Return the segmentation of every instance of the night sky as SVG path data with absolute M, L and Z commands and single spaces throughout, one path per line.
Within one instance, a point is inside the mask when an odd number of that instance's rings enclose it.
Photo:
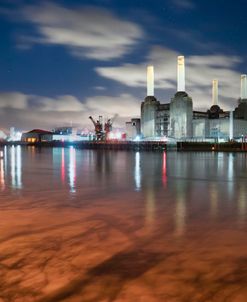
M 214 78 L 219 80 L 220 106 L 224 109 L 231 109 L 235 107 L 240 94 L 240 73 L 247 73 L 247 45 L 246 40 L 247 18 L 247 0 L 228 1 L 219 0 L 215 1 L 175 0 L 136 0 L 44 1 L 0 1 L 0 129 L 6 129 L 12 126 L 24 130 L 39 128 L 47 129 L 72 123 L 80 128 L 91 127 L 88 115 L 109 117 L 119 113 L 116 125 L 120 126 L 131 117 L 140 116 L 140 104 L 146 94 L 146 66 L 153 63 L 155 71 L 155 95 L 159 101 L 167 103 L 176 91 L 176 55 L 184 55 L 186 64 L 186 91 L 192 96 L 195 109 L 206 109 L 211 106 L 211 82 Z

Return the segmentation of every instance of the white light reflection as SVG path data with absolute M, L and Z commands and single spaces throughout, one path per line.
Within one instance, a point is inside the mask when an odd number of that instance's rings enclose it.
M 12 187 L 16 188 L 16 163 L 15 152 L 15 148 L 13 145 L 11 148 L 10 158 L 11 162 L 11 179 Z
M 233 197 L 234 191 L 234 157 L 232 153 L 231 152 L 228 156 L 228 192 L 230 197 Z
M 4 149 L 4 171 L 5 183 L 7 179 L 8 162 L 8 157 L 7 146 L 5 146 Z
M 219 199 L 218 192 L 218 187 L 217 183 L 210 183 L 209 187 L 210 203 L 210 209 L 211 215 L 212 217 L 216 217 L 218 212 L 218 203 Z
M 137 191 L 139 191 L 141 188 L 141 175 L 140 158 L 140 152 L 136 152 L 135 157 L 135 186 Z
M 22 166 L 21 151 L 21 147 L 19 146 L 16 147 L 12 145 L 10 153 L 11 172 L 11 183 L 13 188 L 17 188 L 18 189 L 22 188 Z
M 0 151 L 0 181 L 1 189 L 4 190 L 5 188 L 5 182 L 4 167 L 4 160 L 3 155 L 4 157 L 4 152 L 2 151 Z
M 73 146 L 71 146 L 70 149 L 69 154 L 70 158 L 69 165 L 69 179 L 70 191 L 71 193 L 75 193 L 76 191 L 75 187 L 76 179 L 76 154 L 75 150 Z
M 183 193 L 180 193 L 177 198 L 175 208 L 175 236 L 179 236 L 178 237 L 183 235 L 185 231 L 185 226 L 186 212 L 186 208 L 185 199 Z
M 63 185 L 65 181 L 65 157 L 64 148 L 62 148 L 61 157 L 61 178 Z
M 7 163 L 8 153 L 7 152 L 7 148 L 5 145 L 4 150 L 4 163 L 5 173 L 6 175 Z
M 19 146 L 17 146 L 16 151 L 16 174 L 17 184 L 17 188 L 22 188 L 22 164 L 21 151 L 21 147 Z

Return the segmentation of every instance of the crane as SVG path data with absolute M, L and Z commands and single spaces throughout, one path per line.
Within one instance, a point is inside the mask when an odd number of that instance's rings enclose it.
M 99 120 L 95 121 L 92 116 L 89 116 L 89 118 L 92 122 L 94 124 L 95 130 L 96 139 L 99 140 L 103 140 L 104 136 L 103 131 L 102 122 L 101 120 L 102 118 L 103 117 L 99 116 Z
M 115 114 L 111 119 L 107 119 L 107 120 L 104 125 L 105 136 L 107 140 L 108 138 L 109 140 L 109 135 L 112 130 L 112 127 L 113 123 L 117 117 L 118 115 L 119 114 Z

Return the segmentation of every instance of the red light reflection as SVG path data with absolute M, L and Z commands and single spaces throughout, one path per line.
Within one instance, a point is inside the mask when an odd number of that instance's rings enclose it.
M 163 154 L 163 159 L 162 174 L 162 182 L 164 186 L 165 188 L 167 184 L 167 164 L 166 160 L 167 162 L 167 156 L 165 151 Z

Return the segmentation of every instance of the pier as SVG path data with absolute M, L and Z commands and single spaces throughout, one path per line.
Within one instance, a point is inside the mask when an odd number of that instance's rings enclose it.
M 84 149 L 110 150 L 122 150 L 155 151 L 162 151 L 167 150 L 167 143 L 159 141 L 156 142 L 152 141 L 118 141 L 83 141 L 69 142 L 53 141 L 51 142 L 38 142 L 34 143 L 18 142 L 8 142 L 0 143 L 0 146 L 4 146 L 19 145 L 24 146 L 47 147 L 66 147 L 73 146 L 77 148 Z

